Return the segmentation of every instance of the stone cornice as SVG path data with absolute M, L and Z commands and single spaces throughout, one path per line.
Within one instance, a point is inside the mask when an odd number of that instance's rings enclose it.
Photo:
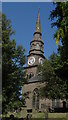
M 43 41 L 41 40 L 34 40 L 30 42 L 30 46 L 32 42 L 40 42 L 44 45 Z
M 42 51 L 40 52 L 45 53 L 41 50 L 35 49 L 33 49 L 29 51 L 29 53 L 35 50 L 36 51 Z

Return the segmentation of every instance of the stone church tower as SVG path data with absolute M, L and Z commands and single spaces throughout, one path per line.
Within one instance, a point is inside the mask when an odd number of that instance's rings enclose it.
M 38 11 L 38 15 L 37 18 L 35 31 L 33 35 L 33 39 L 30 43 L 30 48 L 29 55 L 27 57 L 27 68 L 26 66 L 27 74 L 27 78 L 29 79 L 34 76 L 36 75 L 37 68 L 38 64 L 42 63 L 40 64 L 42 64 L 44 59 L 45 59 L 44 55 L 42 54 L 44 54 L 43 50 L 43 46 L 44 44 L 41 38 L 42 35 L 41 32 L 40 18 L 40 11 Z
M 26 73 L 27 83 L 23 83 L 22 92 L 23 90 L 22 94 L 23 92 L 23 96 L 25 99 L 25 103 L 26 109 L 30 109 L 28 108 L 35 109 L 36 107 L 37 111 L 40 107 L 39 93 L 39 89 L 45 85 L 45 82 L 42 82 L 41 76 L 38 75 L 40 74 L 36 74 L 37 70 L 37 66 L 40 64 L 42 64 L 45 59 L 43 50 L 43 46 L 44 44 L 41 38 L 42 34 L 41 33 L 40 16 L 40 11 L 38 11 L 38 14 L 37 18 L 35 31 L 33 35 L 33 39 L 30 43 L 30 48 L 29 55 L 27 57 L 27 66 L 25 67 Z

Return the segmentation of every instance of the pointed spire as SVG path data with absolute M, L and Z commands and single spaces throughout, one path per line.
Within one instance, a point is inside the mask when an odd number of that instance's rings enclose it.
M 36 26 L 34 34 L 39 33 L 40 33 L 41 36 L 41 31 L 40 18 L 40 9 L 39 7 L 38 14 L 36 24 Z

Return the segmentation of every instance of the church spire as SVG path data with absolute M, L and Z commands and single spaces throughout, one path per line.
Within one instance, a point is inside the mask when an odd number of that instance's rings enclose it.
M 40 9 L 39 9 L 37 18 L 35 31 L 34 34 L 39 33 L 41 36 L 41 31 L 40 18 Z

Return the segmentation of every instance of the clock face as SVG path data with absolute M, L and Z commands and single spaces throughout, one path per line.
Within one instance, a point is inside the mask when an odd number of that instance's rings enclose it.
M 30 65 L 34 64 L 35 60 L 35 58 L 34 57 L 30 57 L 28 60 L 28 64 Z
M 42 64 L 43 64 L 43 59 L 41 58 L 39 58 L 39 63 Z

